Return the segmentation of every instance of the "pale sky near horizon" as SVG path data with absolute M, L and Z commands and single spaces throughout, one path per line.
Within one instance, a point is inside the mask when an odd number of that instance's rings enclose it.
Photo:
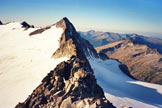
M 27 21 L 27 22 L 36 26 L 43 26 L 50 25 L 57 22 L 57 21 L 66 16 L 74 25 L 77 30 L 82 31 L 94 30 L 101 31 L 106 31 L 124 33 L 139 33 L 145 35 L 151 36 L 162 37 L 162 0 L 1 0 L 0 3 L 0 19 L 2 22 L 17 21 Z

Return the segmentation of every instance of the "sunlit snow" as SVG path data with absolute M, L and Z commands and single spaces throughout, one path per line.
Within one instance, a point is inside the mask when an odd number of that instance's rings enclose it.
M 28 30 L 24 30 L 24 28 L 21 28 L 21 24 L 17 22 L 13 22 L 6 25 L 1 25 L 0 28 L 0 108 L 13 108 L 19 102 L 20 102 L 24 101 L 41 82 L 41 81 L 50 71 L 50 70 L 54 69 L 56 65 L 62 61 L 67 60 L 67 58 L 54 59 L 50 57 L 52 56 L 52 55 L 59 46 L 59 42 L 58 41 L 63 31 L 62 28 L 57 28 L 54 26 L 40 34 L 29 36 L 29 33 L 39 28 L 29 28 Z

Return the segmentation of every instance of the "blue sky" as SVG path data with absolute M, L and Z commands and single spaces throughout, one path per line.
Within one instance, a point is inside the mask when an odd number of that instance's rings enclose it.
M 96 30 L 108 31 L 126 33 L 137 33 L 144 34 L 150 36 L 161 36 L 162 38 L 162 0 L 1 0 L 0 3 L 0 20 L 2 20 L 2 22 L 15 21 L 24 21 L 24 20 L 31 24 L 33 24 L 37 26 L 44 26 L 52 24 L 56 22 L 60 19 L 65 16 L 69 18 L 72 23 L 73 23 L 77 30 L 85 31 L 93 29 Z

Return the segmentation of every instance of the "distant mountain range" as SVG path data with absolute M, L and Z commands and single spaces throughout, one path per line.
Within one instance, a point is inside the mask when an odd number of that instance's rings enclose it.
M 123 34 L 108 32 L 103 32 L 91 30 L 87 32 L 79 32 L 82 37 L 90 41 L 93 46 L 96 47 L 97 52 L 101 54 L 105 54 L 110 58 L 119 60 L 122 64 L 125 64 L 128 68 L 129 72 L 125 72 L 130 76 L 131 76 L 136 79 L 147 82 L 150 82 L 158 84 L 162 84 L 162 58 L 162 39 L 157 38 L 153 38 L 140 35 L 136 34 Z
M 142 81 L 154 83 L 162 85 L 162 55 L 155 49 L 150 48 L 146 45 L 143 45 L 135 43 L 132 40 L 128 39 L 126 40 L 124 40 L 116 42 L 101 46 L 96 48 L 97 52 L 106 54 L 108 56 L 113 59 L 117 59 L 118 60 L 127 66 L 130 73 L 127 75 L 130 75 L 134 77 L 134 78 Z
M 134 34 L 123 34 L 108 32 L 104 32 L 91 30 L 87 32 L 79 32 L 82 37 L 90 41 L 91 44 L 95 47 L 96 47 L 108 44 L 109 43 L 116 42 L 122 40 L 130 39 L 135 43 L 147 45 L 149 47 L 155 49 L 157 49 L 158 52 L 162 54 L 162 39 L 157 38 L 147 37 L 142 35 Z

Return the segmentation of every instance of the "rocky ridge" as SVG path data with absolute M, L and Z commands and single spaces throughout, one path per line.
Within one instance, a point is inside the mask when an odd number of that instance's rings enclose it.
M 105 97 L 102 89 L 97 83 L 95 77 L 93 73 L 94 73 L 86 57 L 99 57 L 99 56 L 90 43 L 79 36 L 74 27 L 69 21 L 67 18 L 64 18 L 57 23 L 56 22 L 56 27 L 60 27 L 64 29 L 64 33 L 62 35 L 60 39 L 60 47 L 54 53 L 52 57 L 57 58 L 59 58 L 65 56 L 69 58 L 71 58 L 67 61 L 61 62 L 61 63 L 57 65 L 55 69 L 50 72 L 42 81 L 42 82 L 25 101 L 22 103 L 17 104 L 16 108 L 70 108 L 82 108 L 86 107 L 91 108 L 115 108 Z

